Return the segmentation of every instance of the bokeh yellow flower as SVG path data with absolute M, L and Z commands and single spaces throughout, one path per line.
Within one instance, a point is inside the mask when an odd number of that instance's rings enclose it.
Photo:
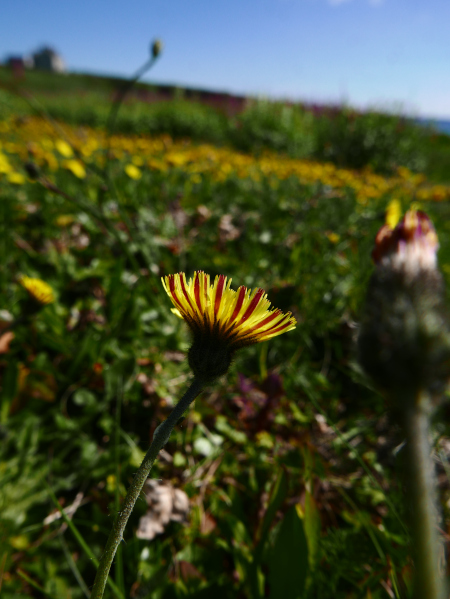
M 385 221 L 388 226 L 393 230 L 399 222 L 402 215 L 402 209 L 400 201 L 397 199 L 393 199 L 388 205 L 386 212 L 386 217 Z
M 136 166 L 133 164 L 127 164 L 124 169 L 127 175 L 131 178 L 135 180 L 137 180 L 141 178 L 142 177 L 142 173 L 140 169 Z
M 55 224 L 60 227 L 66 227 L 73 223 L 75 219 L 73 215 L 59 215 L 55 220 Z
M 66 158 L 71 158 L 73 155 L 73 151 L 71 147 L 66 141 L 60 139 L 55 142 L 55 146 L 57 150 L 60 154 Z
M 20 185 L 24 184 L 26 181 L 26 177 L 21 173 L 13 171 L 14 172 L 9 173 L 7 177 L 9 182 L 13 184 Z
M 81 161 L 73 159 L 64 162 L 64 167 L 68 170 L 72 172 L 77 178 L 82 179 L 86 177 L 86 171 L 84 166 Z
M 45 282 L 40 279 L 26 276 L 21 276 L 18 281 L 21 285 L 30 295 L 34 299 L 41 304 L 46 305 L 54 302 L 55 298 L 54 293 L 52 287 Z

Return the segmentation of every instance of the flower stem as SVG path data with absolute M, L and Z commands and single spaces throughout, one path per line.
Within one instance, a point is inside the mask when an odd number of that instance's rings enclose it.
M 178 421 L 201 391 L 204 385 L 203 381 L 195 378 L 182 398 L 176 405 L 167 419 L 160 424 L 155 431 L 152 442 L 128 490 L 121 510 L 118 514 L 111 531 L 103 554 L 101 558 L 91 593 L 90 599 L 102 599 L 108 575 L 118 547 L 123 537 L 123 533 L 131 513 L 160 450 L 164 447 Z
M 417 395 L 413 404 L 407 411 L 405 415 L 404 426 L 407 439 L 408 456 L 407 473 L 407 490 L 411 499 L 412 511 L 412 526 L 415 568 L 415 575 L 414 596 L 418 599 L 442 599 L 446 597 L 443 577 L 439 571 L 439 541 L 437 533 L 437 525 L 438 513 L 436 499 L 436 488 L 434 467 L 430 460 L 429 427 L 429 420 L 432 409 L 431 399 L 428 392 L 421 390 Z

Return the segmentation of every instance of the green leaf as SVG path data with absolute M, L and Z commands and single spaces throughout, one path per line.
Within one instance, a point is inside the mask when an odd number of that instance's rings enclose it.
M 275 482 L 270 495 L 268 506 L 263 518 L 259 535 L 260 541 L 259 545 L 262 547 L 266 540 L 269 530 L 277 511 L 281 506 L 287 494 L 288 486 L 287 478 L 285 470 L 281 470 L 280 474 Z
M 295 506 L 292 506 L 286 514 L 278 531 L 269 564 L 270 599 L 302 599 L 308 568 L 308 547 L 302 521 Z
M 237 430 L 230 425 L 227 421 L 226 417 L 221 415 L 217 417 L 216 424 L 216 429 L 237 444 L 245 444 L 248 440 L 247 435 L 243 432 Z
M 275 517 L 276 513 L 281 506 L 287 494 L 288 488 L 287 476 L 285 470 L 281 471 L 272 488 L 267 509 L 261 523 L 259 533 L 259 542 L 256 547 L 254 552 L 251 573 L 251 581 L 252 595 L 256 598 L 262 596 L 262 591 L 260 563 L 263 555 L 265 546 L 270 528 Z
M 0 420 L 2 424 L 6 423 L 11 403 L 17 391 L 18 381 L 18 364 L 16 360 L 10 360 L 3 376 L 1 397 Z
M 314 571 L 319 561 L 321 524 L 320 514 L 314 499 L 310 493 L 306 491 L 305 499 L 304 516 L 303 524 L 308 546 L 309 560 L 309 565 L 311 570 Z

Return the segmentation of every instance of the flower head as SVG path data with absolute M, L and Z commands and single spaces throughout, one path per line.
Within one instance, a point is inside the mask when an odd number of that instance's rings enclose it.
M 175 307 L 174 312 L 186 321 L 194 335 L 194 343 L 189 352 L 189 361 L 195 375 L 204 379 L 213 379 L 227 372 L 233 353 L 239 348 L 267 340 L 295 328 L 296 320 L 290 313 L 285 314 L 279 309 L 269 309 L 271 305 L 263 289 L 249 290 L 241 285 L 236 292 L 230 288 L 231 280 L 223 275 L 216 276 L 213 284 L 210 283 L 210 276 L 201 271 L 197 271 L 188 283 L 184 273 L 169 275 L 162 279 L 163 286 Z
M 23 288 L 27 290 L 31 297 L 38 302 L 43 305 L 49 304 L 54 302 L 55 300 L 53 289 L 45 282 L 37 278 L 33 278 L 26 276 L 22 276 L 19 278 L 19 282 Z
M 435 269 L 437 265 L 437 259 L 436 255 L 439 245 L 435 230 L 428 216 L 422 211 L 409 210 L 395 228 L 387 224 L 381 228 L 376 237 L 374 249 L 372 255 L 375 264 L 385 267 L 389 267 L 395 270 L 403 271 L 407 274 L 415 276 L 419 270 Z
M 153 59 L 155 59 L 161 54 L 163 47 L 162 41 L 158 39 L 157 39 L 152 42 L 151 47 L 151 54 Z

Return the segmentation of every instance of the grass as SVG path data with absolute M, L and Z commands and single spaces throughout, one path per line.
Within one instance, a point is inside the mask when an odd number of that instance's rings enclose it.
M 439 257 L 446 278 L 450 277 L 448 178 L 434 182 L 403 167 L 383 175 L 260 149 L 255 154 L 239 151 L 231 144 L 214 145 L 163 135 L 119 131 L 108 143 L 102 130 L 18 114 L 17 101 L 12 99 L 0 127 L 0 246 L 1 326 L 0 567 L 1 597 L 84 597 L 95 576 L 93 556 L 100 557 L 115 512 L 157 426 L 184 391 L 191 377 L 184 357 L 190 342 L 185 326 L 173 314 L 159 278 L 168 273 L 199 270 L 233 277 L 233 286 L 263 287 L 276 308 L 292 311 L 299 323 L 295 331 L 240 352 L 228 376 L 202 393 L 166 447 L 151 476 L 188 495 L 190 510 L 186 523 L 166 520 L 162 533 L 147 541 L 135 533 L 149 506 L 145 500 L 137 504 L 112 574 L 116 595 L 153 599 L 190 597 L 355 598 L 408 597 L 412 570 L 407 525 L 409 516 L 402 501 L 401 436 L 388 417 L 385 400 L 371 389 L 355 362 L 354 336 L 370 270 L 373 241 L 391 199 L 399 199 L 405 211 L 413 201 L 427 211 L 436 225 L 441 245 Z M 435 426 L 444 521 L 448 522 L 448 481 L 445 472 L 449 431 L 443 407 Z M 40 308 L 19 283 L 19 274 L 40 278 L 53 287 L 56 301 Z M 70 525 L 60 515 L 54 500 L 69 511 Z M 6 341 L 11 319 L 17 323 Z

